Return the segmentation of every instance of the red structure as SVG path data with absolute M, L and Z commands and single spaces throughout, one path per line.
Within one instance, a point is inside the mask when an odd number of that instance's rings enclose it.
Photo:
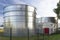
M 44 34 L 49 34 L 49 28 L 44 28 Z

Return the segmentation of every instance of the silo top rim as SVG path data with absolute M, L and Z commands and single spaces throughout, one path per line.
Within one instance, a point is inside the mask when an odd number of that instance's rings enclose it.
M 36 9 L 37 8 L 31 5 L 23 4 L 11 4 L 13 5 L 8 5 L 3 8 L 5 9 L 7 7 L 17 5 L 21 5 L 30 6 Z
M 42 18 L 49 18 L 47 17 L 39 17 Z M 52 19 L 52 16 L 51 17 Z

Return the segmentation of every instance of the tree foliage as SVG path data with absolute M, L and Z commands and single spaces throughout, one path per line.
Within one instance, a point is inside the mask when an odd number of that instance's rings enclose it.
M 60 19 L 60 2 L 58 3 L 57 4 L 57 8 L 54 9 L 55 14 L 56 13 L 58 18 Z

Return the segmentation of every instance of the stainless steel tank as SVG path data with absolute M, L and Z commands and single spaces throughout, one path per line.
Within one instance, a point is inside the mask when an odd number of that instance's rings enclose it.
M 47 22 L 56 23 L 57 18 L 56 20 L 55 18 L 57 17 L 42 17 L 42 22 Z
M 47 22 L 56 23 L 57 21 L 56 17 L 41 17 L 36 19 L 37 23 L 42 22 L 42 23 Z
M 31 35 L 35 34 L 34 33 L 34 26 L 35 28 L 34 24 L 35 26 L 36 13 L 36 8 L 28 5 L 21 4 L 18 4 L 14 5 L 10 5 L 5 7 L 4 10 L 4 25 L 5 23 L 4 28 L 5 32 L 4 30 L 4 35 L 10 35 L 10 28 L 12 28 L 12 36 L 26 36 L 28 32 L 27 28 L 28 29 L 29 29 L 30 36 Z

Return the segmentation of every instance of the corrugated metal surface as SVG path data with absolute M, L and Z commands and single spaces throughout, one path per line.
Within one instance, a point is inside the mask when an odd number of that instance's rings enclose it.
M 47 22 L 56 23 L 57 20 L 56 17 L 40 17 L 42 18 L 37 18 L 37 23 L 39 21 L 40 22 L 44 22 L 42 23 Z
M 35 25 L 34 27 L 35 21 L 36 17 L 35 19 L 36 15 L 36 12 L 35 14 L 36 9 L 34 7 L 26 5 L 12 5 L 5 7 L 4 12 L 4 17 L 5 21 L 4 19 L 5 25 L 4 24 L 5 33 L 4 31 L 5 35 L 10 35 L 10 30 L 9 30 L 11 26 L 12 28 L 12 35 L 15 36 L 24 36 L 25 35 L 26 37 L 27 33 L 28 30 L 26 29 L 28 28 L 31 35 L 35 34 L 33 32 Z

